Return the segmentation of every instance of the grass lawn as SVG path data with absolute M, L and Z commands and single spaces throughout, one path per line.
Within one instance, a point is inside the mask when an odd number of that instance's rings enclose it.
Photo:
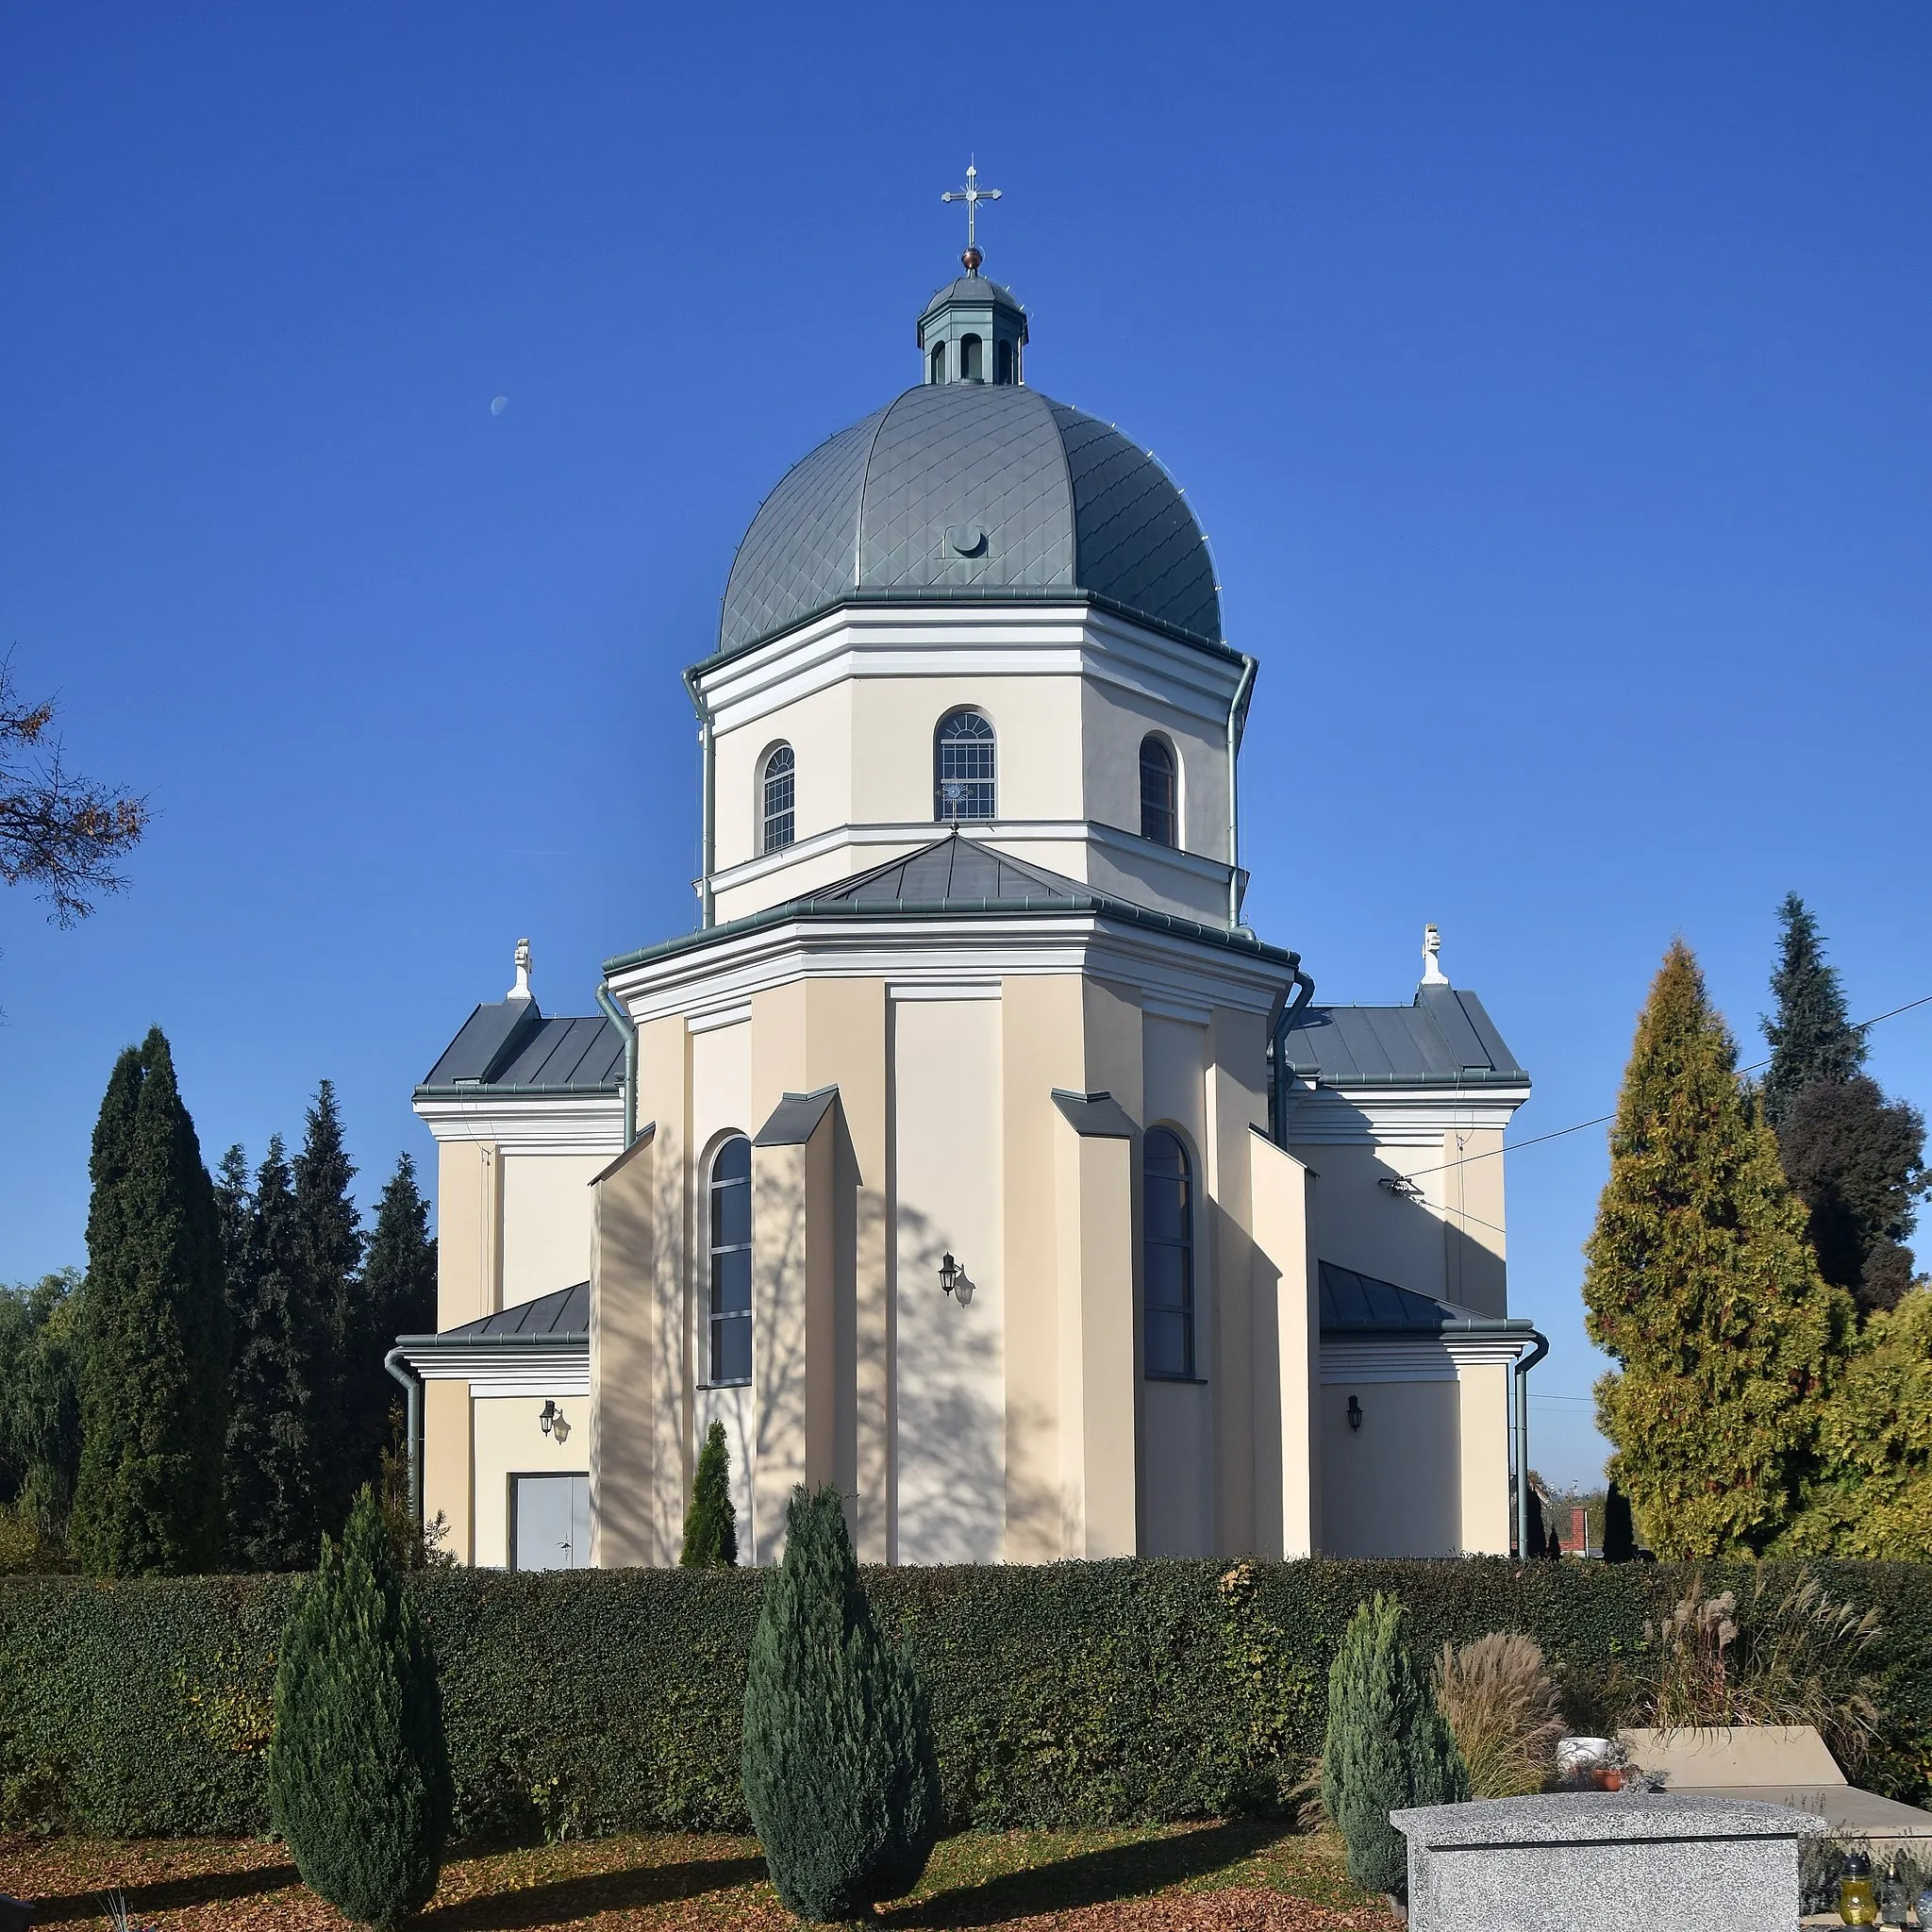
M 1348 1880 L 1334 1840 L 1292 1835 L 1276 1824 L 1241 1823 L 1074 1833 L 966 1834 L 941 1842 L 918 1894 L 880 1912 L 888 1927 L 1068 1927 L 1076 1932 L 1376 1932 L 1393 1923 Z M 775 1903 L 755 1840 L 733 1837 L 653 1833 L 541 1848 L 469 1852 L 447 1864 L 439 1894 L 418 1924 L 434 1932 L 529 1932 L 558 1925 L 606 1932 L 724 1927 L 784 1928 L 797 1924 Z M 102 1891 L 125 1890 L 133 1920 L 170 1932 L 335 1932 L 346 1923 L 305 1890 L 280 1844 L 249 1840 L 109 1840 L 0 1839 L 0 1890 L 36 1903 L 36 1926 L 103 1927 Z

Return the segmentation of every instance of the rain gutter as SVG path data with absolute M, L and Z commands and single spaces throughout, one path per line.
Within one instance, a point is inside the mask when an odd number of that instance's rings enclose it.
M 635 1021 L 612 999 L 607 983 L 600 983 L 595 997 L 602 1011 L 618 1028 L 625 1041 L 624 1113 L 624 1147 L 627 1151 L 637 1139 L 638 1034 Z
M 408 1477 L 408 1502 L 411 1520 L 420 1529 L 423 1520 L 423 1391 L 421 1379 L 407 1363 L 403 1348 L 399 1346 L 388 1352 L 384 1361 L 385 1371 L 406 1391 L 407 1409 L 406 1432 Z

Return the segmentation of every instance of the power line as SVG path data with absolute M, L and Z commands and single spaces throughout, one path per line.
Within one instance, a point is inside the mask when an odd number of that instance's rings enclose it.
M 1405 1177 L 1412 1179 L 1518 1151 L 1613 1121 L 1616 1115 L 1612 1112 L 1502 1147 L 1488 1150 L 1475 1156 L 1462 1157 L 1436 1167 L 1413 1171 Z M 1916 999 L 1854 1025 L 1852 1030 L 1861 1033 L 1882 1022 L 1932 1002 L 1932 993 Z M 1768 1058 L 1736 1070 L 1740 1074 L 1749 1074 L 1770 1066 Z

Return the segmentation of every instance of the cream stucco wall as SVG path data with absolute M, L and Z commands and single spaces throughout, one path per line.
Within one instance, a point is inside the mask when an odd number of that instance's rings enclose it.
M 439 1329 L 446 1329 L 489 1314 L 501 1307 L 500 1292 L 503 1231 L 500 1151 L 492 1141 L 445 1139 L 438 1144 L 437 1251 Z
M 893 1559 L 905 1563 L 991 1562 L 1003 1556 L 1006 1508 L 1005 1347 L 1006 1307 L 1000 1176 L 1000 1013 L 994 999 L 921 999 L 892 1002 L 892 1211 L 894 1223 Z M 941 1257 L 953 1253 L 972 1286 L 966 1306 L 941 1292 L 938 1279 Z
M 1291 1143 L 1297 1158 L 1320 1173 L 1323 1205 L 1322 1254 L 1324 1257 L 1354 1271 L 1435 1298 L 1447 1298 L 1446 1241 L 1441 1207 L 1442 1155 L 1440 1141 L 1427 1145 L 1351 1145 Z M 1385 1178 L 1412 1176 L 1424 1198 L 1412 1201 L 1381 1186 Z
M 571 1395 L 556 1400 L 569 1425 L 569 1434 L 562 1445 L 542 1432 L 538 1420 L 546 1398 L 518 1395 L 480 1398 L 474 1402 L 475 1471 L 475 1539 L 470 1560 L 479 1566 L 507 1567 L 510 1559 L 508 1543 L 510 1480 L 513 1475 L 580 1474 L 590 1471 L 590 1398 Z
M 444 1550 L 459 1563 L 474 1562 L 474 1454 L 470 1390 L 467 1381 L 431 1380 L 424 1385 L 424 1510 L 425 1523 L 434 1524 L 440 1516 L 445 1526 Z
M 1512 1542 L 1509 1496 L 1509 1386 L 1513 1370 L 1507 1364 L 1464 1362 L 1458 1370 L 1458 1436 L 1461 1473 L 1460 1547 L 1467 1554 L 1509 1555 Z
M 1461 1449 L 1462 1397 L 1457 1379 L 1367 1382 L 1319 1387 L 1317 1421 L 1322 1488 L 1322 1544 L 1326 1553 L 1353 1557 L 1452 1556 L 1463 1550 Z M 1359 1429 L 1349 1428 L 1345 1412 L 1351 1394 L 1358 1400 L 1363 1417 Z
M 503 1198 L 502 1275 L 500 1307 L 509 1307 L 576 1284 L 589 1277 L 591 1237 L 591 1180 L 608 1162 L 608 1156 L 504 1153 L 500 1158 Z

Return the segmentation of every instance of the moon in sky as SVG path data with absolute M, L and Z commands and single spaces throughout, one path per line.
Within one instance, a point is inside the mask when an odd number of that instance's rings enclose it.
M 490 405 L 491 413 L 494 416 L 501 416 L 508 406 L 509 398 L 506 395 L 498 395 L 493 398 Z

